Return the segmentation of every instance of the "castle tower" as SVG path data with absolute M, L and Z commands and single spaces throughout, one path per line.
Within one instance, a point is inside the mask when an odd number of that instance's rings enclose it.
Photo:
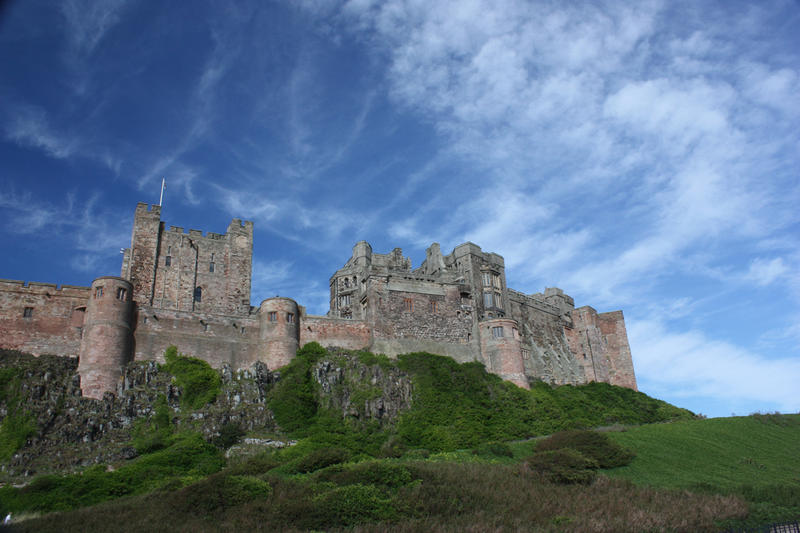
M 83 396 L 100 400 L 105 392 L 115 391 L 131 353 L 132 335 L 131 329 L 133 314 L 133 285 L 125 279 L 111 276 L 99 277 L 93 281 L 85 315 L 83 337 L 81 341 L 78 371 L 81 378 L 81 388 Z
M 159 249 L 161 229 L 161 222 L 160 218 L 161 206 L 155 205 L 150 206 L 146 203 L 138 203 L 135 212 L 130 248 L 124 250 L 123 261 L 121 276 L 131 281 L 133 285 L 133 301 L 145 305 L 152 305 L 154 292 L 156 269 Z
M 479 324 L 479 331 L 482 355 L 488 371 L 498 375 L 503 379 L 511 382 L 520 387 L 528 389 L 529 385 L 525 372 L 517 321 L 503 317 L 484 321 Z
M 294 358 L 299 346 L 299 309 L 297 304 L 293 299 L 282 297 L 275 297 L 264 300 L 260 307 L 260 332 L 259 359 L 267 364 L 270 369 L 275 369 L 286 365 Z

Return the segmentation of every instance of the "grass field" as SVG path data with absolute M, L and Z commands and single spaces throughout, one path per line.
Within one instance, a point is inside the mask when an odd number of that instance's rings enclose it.
M 753 415 L 755 416 L 682 421 L 665 424 L 653 424 L 631 428 L 623 432 L 610 432 L 609 436 L 620 444 L 635 451 L 637 456 L 630 465 L 608 471 L 606 475 L 628 479 L 634 483 L 676 488 L 691 488 L 703 483 L 721 488 L 733 488 L 743 485 L 800 484 L 800 415 Z
M 699 492 L 740 495 L 749 503 L 749 515 L 747 519 L 730 525 L 743 526 L 757 526 L 765 523 L 800 519 L 800 415 L 757 415 L 739 417 L 683 421 L 634 427 L 622 432 L 612 432 L 608 435 L 618 443 L 636 452 L 636 457 L 629 465 L 604 472 L 609 477 L 626 479 L 640 486 L 644 485 L 663 488 L 683 488 Z

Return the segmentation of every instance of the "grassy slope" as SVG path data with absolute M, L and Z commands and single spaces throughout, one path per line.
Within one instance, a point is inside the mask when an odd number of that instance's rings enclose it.
M 722 488 L 732 488 L 745 484 L 800 484 L 800 415 L 785 415 L 781 417 L 770 415 L 683 421 L 666 424 L 656 424 L 637 427 L 609 435 L 617 442 L 636 451 L 637 456 L 630 465 L 606 472 L 609 476 L 626 478 L 636 483 L 678 488 L 707 484 Z

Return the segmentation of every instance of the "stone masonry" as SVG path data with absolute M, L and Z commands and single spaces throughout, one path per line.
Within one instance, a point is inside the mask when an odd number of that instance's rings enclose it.
M 83 395 L 101 399 L 104 392 L 117 390 L 125 364 L 133 360 L 162 360 L 165 349 L 174 343 L 185 353 L 205 360 L 215 367 L 247 368 L 259 360 L 274 370 L 290 362 L 299 346 L 314 341 L 326 346 L 371 350 L 392 356 L 420 350 L 449 356 L 460 362 L 481 361 L 493 373 L 524 388 L 536 379 L 555 384 L 577 384 L 600 381 L 636 389 L 636 380 L 622 312 L 597 313 L 591 306 L 575 308 L 573 299 L 556 288 L 547 288 L 544 293 L 525 294 L 507 287 L 502 255 L 484 252 L 472 242 L 459 245 L 448 255 L 443 255 L 437 242 L 428 247 L 424 262 L 416 269 L 398 247 L 387 254 L 376 254 L 365 240 L 357 243 L 349 260 L 330 279 L 330 309 L 326 316 L 313 316 L 289 297 L 268 298 L 257 307 L 250 306 L 253 224 L 234 219 L 224 235 L 164 226 L 159 207 L 140 203 L 136 207 L 130 248 L 124 251 L 121 276 L 100 276 L 89 288 L 0 280 L 0 347 L 34 353 L 78 357 Z

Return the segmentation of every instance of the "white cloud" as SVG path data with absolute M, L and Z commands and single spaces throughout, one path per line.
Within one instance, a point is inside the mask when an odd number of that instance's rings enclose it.
M 78 140 L 74 137 L 58 131 L 52 127 L 44 110 L 38 107 L 21 105 L 17 107 L 9 118 L 5 128 L 5 134 L 6 138 L 22 145 L 41 149 L 50 156 L 59 159 L 67 158 L 74 154 L 78 148 Z
M 760 407 L 751 410 L 768 410 L 775 407 L 784 412 L 800 412 L 800 400 L 797 396 L 797 379 L 800 374 L 800 360 L 796 358 L 775 358 L 752 352 L 727 342 L 711 338 L 699 331 L 671 331 L 658 321 L 633 321 L 629 318 L 627 328 L 632 350 L 635 354 L 636 371 L 638 380 L 659 394 L 669 394 L 675 398 L 691 398 L 728 404 L 732 406 L 744 403 Z
M 765 286 L 771 284 L 786 274 L 789 270 L 789 268 L 781 257 L 776 257 L 771 259 L 757 258 L 750 263 L 748 271 L 745 276 L 745 279 L 754 283 L 759 286 Z
M 67 24 L 66 33 L 70 44 L 76 54 L 83 55 L 90 55 L 107 32 L 119 22 L 122 9 L 131 2 L 124 0 L 104 0 L 100 2 L 88 0 L 63 0 L 59 5 Z

